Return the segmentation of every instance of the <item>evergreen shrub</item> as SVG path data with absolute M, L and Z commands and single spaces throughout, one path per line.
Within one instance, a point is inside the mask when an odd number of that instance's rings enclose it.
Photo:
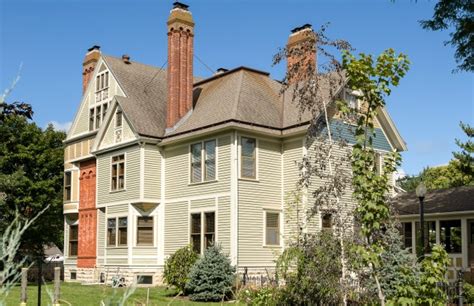
M 189 277 L 190 280 L 186 286 L 186 289 L 190 296 L 190 299 L 194 301 L 219 301 L 230 298 L 232 292 L 232 288 L 235 278 L 235 267 L 231 265 L 230 259 L 222 253 L 221 248 L 217 246 L 210 246 L 205 252 L 202 258 L 200 258 L 192 268 Z

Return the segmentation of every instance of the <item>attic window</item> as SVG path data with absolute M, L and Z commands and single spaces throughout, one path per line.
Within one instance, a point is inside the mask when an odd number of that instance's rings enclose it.
M 101 73 L 96 77 L 96 102 L 100 102 L 108 98 L 109 78 L 109 73 L 110 72 L 106 71 Z
M 123 119 L 122 112 L 121 110 L 117 110 L 116 115 L 116 121 L 115 119 L 116 126 L 117 128 L 122 127 L 122 121 Z

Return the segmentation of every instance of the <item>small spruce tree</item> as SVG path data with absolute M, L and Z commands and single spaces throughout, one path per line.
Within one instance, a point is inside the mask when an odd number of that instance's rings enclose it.
M 232 291 L 232 286 L 234 282 L 235 267 L 231 265 L 230 259 L 222 253 L 221 248 L 217 246 L 210 246 L 205 252 L 202 258 L 198 260 L 196 264 L 192 268 L 189 277 L 190 281 L 186 284 L 186 291 L 190 293 L 190 299 L 194 301 L 220 301 L 229 297 Z

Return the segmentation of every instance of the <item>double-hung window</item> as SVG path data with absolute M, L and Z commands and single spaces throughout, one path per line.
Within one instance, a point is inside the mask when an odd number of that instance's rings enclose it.
M 204 181 L 212 181 L 216 179 L 216 140 L 209 140 L 202 142 L 196 143 L 191 145 L 191 183 L 196 183 Z
M 111 189 L 112 191 L 123 190 L 125 186 L 125 158 L 124 154 L 123 154 L 116 156 L 112 157 L 111 185 Z
M 267 211 L 265 213 L 265 245 L 270 246 L 279 246 L 280 244 L 280 216 L 279 212 L 275 212 Z
M 70 225 L 69 228 L 69 256 L 72 257 L 77 256 L 78 254 L 78 226 L 77 224 L 75 225 Z
M 333 218 L 332 214 L 328 213 L 324 213 L 322 216 L 321 225 L 323 230 L 331 230 L 333 226 Z
M 215 240 L 215 234 L 216 230 L 215 225 L 215 212 L 202 212 L 198 213 L 191 213 L 191 242 L 193 249 L 196 253 L 201 254 L 203 250 L 214 244 Z
M 108 218 L 107 223 L 107 246 L 126 246 L 127 244 L 128 221 L 127 217 L 120 217 L 116 218 Z
M 241 178 L 245 178 L 256 179 L 256 138 L 241 137 Z
M 96 102 L 99 102 L 104 100 L 108 98 L 109 78 L 109 73 L 110 72 L 106 71 L 96 76 Z
M 65 172 L 64 175 L 64 200 L 66 201 L 70 201 L 71 199 L 71 183 L 72 179 L 71 172 Z
M 137 220 L 137 245 L 141 246 L 144 245 L 152 246 L 153 244 L 153 217 L 148 216 L 144 216 L 142 217 L 138 217 Z
M 116 111 L 116 117 L 115 124 L 116 128 L 118 128 L 122 127 L 122 121 L 123 117 L 122 110 L 120 110 L 120 109 Z

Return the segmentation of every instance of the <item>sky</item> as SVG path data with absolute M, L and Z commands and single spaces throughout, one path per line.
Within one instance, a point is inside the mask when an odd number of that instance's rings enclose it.
M 447 164 L 456 150 L 455 138 L 465 139 L 459 125 L 460 120 L 474 125 L 474 85 L 472 72 L 451 73 L 456 66 L 453 47 L 443 45 L 449 37 L 449 32 L 434 32 L 423 30 L 417 21 L 432 17 L 435 1 L 383 0 L 232 0 L 181 0 L 189 5 L 195 22 L 195 51 L 194 74 L 208 78 L 219 67 L 232 68 L 244 65 L 270 72 L 272 78 L 282 79 L 286 65 L 272 66 L 272 56 L 285 45 L 291 29 L 309 22 L 316 29 L 329 22 L 328 35 L 332 38 L 346 39 L 359 52 L 377 55 L 388 48 L 407 54 L 412 64 L 409 72 L 387 100 L 387 109 L 408 146 L 408 151 L 403 153 L 403 170 L 408 174 L 416 174 L 425 167 Z M 19 73 L 20 80 L 6 101 L 12 102 L 19 100 L 33 104 L 34 120 L 42 128 L 52 121 L 58 128 L 67 129 L 80 103 L 82 83 L 82 62 L 87 49 L 93 45 L 100 45 L 103 53 L 119 57 L 123 54 L 129 54 L 132 60 L 160 67 L 165 64 L 167 56 L 166 21 L 173 1 L 148 0 L 0 0 L 0 90 L 8 88 Z

